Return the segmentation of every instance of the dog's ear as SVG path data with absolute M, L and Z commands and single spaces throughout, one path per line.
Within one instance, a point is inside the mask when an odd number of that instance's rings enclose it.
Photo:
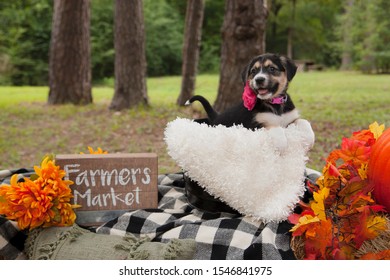
M 241 74 L 241 78 L 244 85 L 245 86 L 246 84 L 247 78 L 248 80 L 249 70 L 251 66 L 251 63 L 249 63 L 243 70 Z
M 249 72 L 257 60 L 258 60 L 259 56 L 257 57 L 256 57 L 250 60 L 247 64 L 247 65 L 243 70 L 241 76 L 242 81 L 245 87 L 249 74 Z
M 290 59 L 290 58 L 283 56 L 282 55 L 281 60 L 286 70 L 287 76 L 288 81 L 291 81 L 295 75 L 297 70 L 297 67 L 293 60 Z

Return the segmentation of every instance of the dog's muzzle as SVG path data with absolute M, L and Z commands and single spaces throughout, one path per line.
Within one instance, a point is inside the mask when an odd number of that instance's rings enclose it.
M 255 76 L 251 82 L 251 86 L 254 91 L 256 92 L 257 96 L 257 98 L 262 99 L 269 99 L 274 93 L 273 88 L 270 88 L 269 80 L 266 75 L 261 74 L 259 74 Z

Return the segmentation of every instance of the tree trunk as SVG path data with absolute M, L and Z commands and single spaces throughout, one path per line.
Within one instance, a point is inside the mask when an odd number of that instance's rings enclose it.
M 214 106 L 217 111 L 222 111 L 240 101 L 244 86 L 241 80 L 241 73 L 245 67 L 253 57 L 262 54 L 265 50 L 265 38 L 266 16 L 266 10 L 264 6 L 263 0 L 226 0 L 224 21 L 222 28 L 222 44 L 221 55 L 220 78 L 217 98 Z
M 115 77 L 115 92 L 109 109 L 117 110 L 127 109 L 139 104 L 148 104 L 148 100 L 146 84 L 146 63 L 143 6 L 142 0 L 116 0 L 115 3 Z
M 279 13 L 283 6 L 283 4 L 282 3 L 277 1 L 273 1 L 269 3 L 268 4 L 266 0 L 264 5 L 269 4 L 268 9 L 270 11 L 273 13 L 275 19 L 272 23 L 272 29 L 271 27 L 272 32 L 271 33 L 274 38 L 276 38 L 278 25 L 276 18 L 277 18 Z
M 353 61 L 352 60 L 352 55 L 353 43 L 351 30 L 353 26 L 352 9 L 354 4 L 354 0 L 349 0 L 344 4 L 346 5 L 345 10 L 345 20 L 342 28 L 343 38 L 343 43 L 342 60 L 340 68 L 340 70 L 351 70 Z
M 183 106 L 187 100 L 193 96 L 195 85 L 198 64 L 199 58 L 199 51 L 201 39 L 202 24 L 203 20 L 204 8 L 204 0 L 188 0 L 186 14 L 184 38 L 183 51 L 182 78 L 181 91 L 177 101 L 178 106 Z
M 90 45 L 90 0 L 54 0 L 54 6 L 50 53 L 49 70 L 49 88 L 50 86 L 48 101 L 49 104 L 63 104 L 67 103 L 80 104 L 87 104 L 92 103 L 91 84 Z
M 293 59 L 293 41 L 295 25 L 295 16 L 296 4 L 296 0 L 291 0 L 291 6 L 292 4 L 291 11 L 291 22 L 288 28 L 287 45 L 287 56 L 292 59 Z

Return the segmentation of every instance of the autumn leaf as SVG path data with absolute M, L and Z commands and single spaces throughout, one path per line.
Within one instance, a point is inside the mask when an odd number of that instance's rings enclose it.
M 334 260 L 344 260 L 353 259 L 353 248 L 350 246 L 345 244 L 338 248 L 334 249 L 331 254 Z
M 358 169 L 358 173 L 361 179 L 363 180 L 367 179 L 368 163 L 362 163 L 361 167 Z
M 289 231 L 293 232 L 293 236 L 299 236 L 303 234 L 307 229 L 309 227 L 306 227 L 312 223 L 316 223 L 320 221 L 318 217 L 310 215 L 305 215 L 301 217 L 300 217 L 297 224 Z
M 359 166 L 363 163 L 367 162 L 369 158 L 371 147 L 369 147 L 365 146 L 365 142 L 347 138 L 343 138 L 341 146 L 342 147 L 341 151 L 339 155 L 341 159 L 348 163 Z
M 360 247 L 364 241 L 373 239 L 382 231 L 387 230 L 387 222 L 385 218 L 381 216 L 377 215 L 369 215 L 370 210 L 367 206 L 361 213 L 359 219 L 359 223 L 356 228 L 355 234 L 355 238 L 354 240 L 357 248 L 361 248 Z
M 366 146 L 372 146 L 376 141 L 374 134 L 369 130 L 360 130 L 362 131 L 354 132 L 351 138 L 352 139 L 364 142 Z
M 359 212 L 364 211 L 365 211 L 368 206 L 369 209 L 369 206 L 368 205 L 375 202 L 371 197 L 370 195 L 366 195 L 362 193 L 359 193 L 351 199 L 350 203 L 351 207 L 352 207 L 358 210 Z
M 320 259 L 327 259 L 332 258 L 328 254 L 328 250 L 333 248 L 332 243 L 333 236 L 332 231 L 332 223 L 330 219 L 322 220 L 315 224 L 314 223 L 315 227 L 310 228 L 306 233 L 305 251 L 308 253 L 314 254 Z
M 376 234 L 375 234 L 376 236 L 379 231 L 385 231 L 387 228 L 387 223 L 385 218 L 381 216 L 377 215 L 379 216 L 370 216 L 368 220 L 367 224 L 369 231 L 376 232 Z
M 338 169 L 334 164 L 329 164 L 329 170 L 328 168 L 329 175 L 333 177 L 338 178 L 342 177 L 342 175 Z
M 337 190 L 339 188 L 340 184 L 340 179 L 342 180 L 344 179 L 339 177 L 341 174 L 334 165 L 329 162 L 328 162 L 324 168 L 322 172 L 323 175 L 318 178 L 316 182 L 320 189 L 325 188 L 329 188 L 332 192 Z
M 288 220 L 290 223 L 295 225 L 299 223 L 299 219 L 301 216 L 300 214 L 292 213 L 294 214 L 290 214 L 288 217 Z
M 343 138 L 340 149 L 333 150 L 329 155 L 321 176 L 317 179 L 315 187 L 311 188 L 313 197 L 305 206 L 310 205 L 310 209 L 306 209 L 300 214 L 294 214 L 289 217 L 289 221 L 295 225 L 291 230 L 293 236 L 302 236 L 305 241 L 305 259 L 356 259 L 354 254 L 365 241 L 374 239 L 382 232 L 387 230 L 386 218 L 376 213 L 385 211 L 382 205 L 377 205 L 372 196 L 372 186 L 368 185 L 367 173 L 372 146 L 383 131 L 385 126 L 374 123 L 369 129 L 356 132 L 349 138 Z M 364 258 L 385 258 L 389 256 L 389 251 L 378 254 L 365 255 Z
M 379 205 L 375 204 L 377 205 L 371 205 L 369 206 L 370 210 L 376 213 L 379 212 L 386 212 L 385 207 L 383 205 Z
M 367 183 L 367 181 L 352 181 L 345 185 L 343 189 L 340 190 L 338 194 L 340 198 L 341 203 L 344 204 L 352 204 L 354 200 L 356 200 L 355 196 L 360 195 L 367 195 L 366 193 L 362 192 L 363 189 Z
M 325 187 L 318 191 L 313 193 L 313 197 L 314 201 L 310 203 L 311 208 L 320 220 L 326 220 L 325 208 L 324 201 L 329 195 L 330 189 Z
M 385 250 L 375 253 L 367 253 L 360 257 L 361 260 L 390 260 L 390 248 L 389 250 Z
M 373 134 L 375 139 L 378 139 L 381 135 L 383 132 L 385 128 L 384 124 L 380 125 L 376 122 L 373 123 L 369 125 L 369 129 Z

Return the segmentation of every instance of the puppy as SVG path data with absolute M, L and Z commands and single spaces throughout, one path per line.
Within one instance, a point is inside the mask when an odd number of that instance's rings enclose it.
M 283 151 L 287 146 L 287 140 L 284 134 L 283 128 L 287 127 L 290 123 L 295 123 L 304 129 L 308 130 L 307 135 L 308 146 L 312 146 L 314 142 L 314 134 L 309 123 L 305 120 L 301 120 L 298 112 L 290 96 L 287 92 L 289 82 L 292 80 L 296 73 L 297 67 L 293 61 L 286 57 L 268 53 L 256 57 L 251 60 L 242 73 L 242 79 L 244 86 L 244 90 L 241 102 L 222 113 L 216 112 L 204 97 L 197 95 L 188 100 L 186 104 L 190 104 L 195 101 L 199 101 L 203 105 L 208 117 L 196 121 L 206 123 L 210 125 L 222 125 L 226 126 L 241 125 L 249 129 L 255 129 L 264 127 L 271 130 L 270 132 L 275 141 L 278 148 Z

